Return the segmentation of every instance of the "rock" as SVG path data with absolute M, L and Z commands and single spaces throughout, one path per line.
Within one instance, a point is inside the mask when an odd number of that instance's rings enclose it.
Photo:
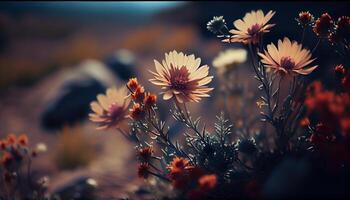
M 88 60 L 84 61 L 78 66 L 68 70 L 62 74 L 62 82 L 57 91 L 44 110 L 41 117 L 41 123 L 43 127 L 49 130 L 55 130 L 60 129 L 65 125 L 73 125 L 86 119 L 90 109 L 90 103 L 94 100 L 99 93 L 104 93 L 107 87 L 115 86 L 118 87 L 125 83 L 118 82 L 118 80 L 122 80 L 124 82 L 130 78 L 135 76 L 134 70 L 135 60 L 134 55 L 130 52 L 126 50 L 119 50 L 113 55 L 106 58 L 105 63 L 95 60 Z
M 60 199 L 65 200 L 63 199 L 78 200 L 92 200 L 97 199 L 95 194 L 95 190 L 97 187 L 97 183 L 95 179 L 89 177 L 83 176 L 77 178 L 72 180 L 64 185 L 58 188 L 54 191 L 52 192 L 51 197 L 53 199 Z
M 42 124 L 45 128 L 50 129 L 58 129 L 65 125 L 71 125 L 76 123 L 86 118 L 86 117 L 89 112 L 89 103 L 95 99 L 98 93 L 104 93 L 105 87 L 101 84 L 95 80 L 87 80 L 83 82 L 74 82 L 70 84 L 65 86 L 63 90 L 60 94 L 55 101 L 50 104 L 45 111 L 42 116 Z
M 116 79 L 104 64 L 95 60 L 86 60 L 76 67 L 62 72 L 61 82 L 49 101 L 41 116 L 41 123 L 44 128 L 51 130 L 61 129 L 65 125 L 73 125 L 86 119 L 90 109 L 89 105 L 91 101 L 95 100 L 97 94 L 104 93 L 107 87 L 116 84 Z
M 128 79 L 136 76 L 135 71 L 135 57 L 130 51 L 123 49 L 117 51 L 112 55 L 106 58 L 105 62 L 109 69 L 120 79 L 124 81 L 127 81 Z

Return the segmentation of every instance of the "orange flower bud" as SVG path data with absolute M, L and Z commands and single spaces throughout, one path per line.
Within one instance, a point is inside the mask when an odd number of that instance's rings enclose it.
M 145 96 L 144 101 L 144 103 L 147 108 L 150 108 L 155 105 L 157 100 L 157 96 L 153 94 L 149 93 Z
M 129 80 L 127 84 L 128 88 L 133 91 L 135 91 L 139 86 L 139 84 L 137 78 L 133 78 L 129 79 Z
M 23 134 L 21 135 L 20 135 L 18 139 L 18 143 L 24 146 L 26 146 L 28 143 L 28 139 L 27 135 Z
M 139 102 L 138 103 L 143 101 L 145 96 L 145 92 L 144 87 L 140 86 L 138 86 L 135 91 L 132 95 L 132 98 L 135 102 Z
M 146 113 L 145 112 L 145 111 L 141 106 L 139 103 L 136 103 L 130 111 L 131 111 L 130 117 L 135 120 L 140 120 L 144 118 Z

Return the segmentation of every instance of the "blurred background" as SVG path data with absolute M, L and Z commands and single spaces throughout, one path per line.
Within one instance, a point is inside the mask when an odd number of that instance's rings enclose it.
M 238 2 L 52 2 L 0 2 L 0 139 L 11 133 L 19 134 L 24 133 L 29 134 L 31 146 L 42 141 L 47 144 L 49 150 L 35 161 L 33 168 L 38 174 L 44 174 L 50 177 L 49 193 L 69 193 L 76 185 L 88 183 L 96 187 L 95 195 L 100 199 L 112 199 L 122 197 L 136 190 L 135 186 L 143 182 L 137 179 L 133 145 L 116 132 L 110 131 L 95 131 L 95 126 L 86 119 L 89 109 L 89 104 L 99 93 L 103 93 L 107 87 L 124 84 L 130 77 L 136 76 L 145 87 L 154 92 L 160 92 L 154 87 L 147 81 L 151 76 L 148 71 L 154 68 L 153 59 L 162 60 L 165 52 L 175 50 L 201 57 L 202 63 L 211 65 L 214 58 L 224 49 L 242 46 L 222 43 L 206 29 L 206 24 L 214 16 L 223 15 L 230 29 L 234 20 L 243 17 L 246 12 L 257 9 L 275 10 L 276 14 L 271 21 L 277 24 L 267 36 L 265 42 L 275 42 L 280 38 L 287 36 L 295 40 L 301 40 L 301 30 L 294 19 L 300 11 L 310 11 L 316 18 L 326 11 L 335 18 L 342 15 L 349 15 L 350 2 Z M 329 53 L 327 44 L 321 44 L 318 50 L 320 55 L 317 62 L 323 63 L 309 79 L 320 79 L 331 84 L 326 75 L 333 66 L 342 60 L 327 60 Z M 200 113 L 203 106 L 211 107 L 216 114 L 222 108 L 214 101 L 220 95 L 215 91 L 213 97 L 190 107 L 194 114 Z M 316 42 L 314 35 L 308 31 L 305 43 L 307 47 L 312 48 Z M 249 76 L 250 68 L 242 71 Z M 213 84 L 215 88 L 219 81 L 215 80 Z M 211 68 L 211 73 L 215 75 L 215 70 Z M 160 102 L 160 106 L 165 107 L 164 102 Z

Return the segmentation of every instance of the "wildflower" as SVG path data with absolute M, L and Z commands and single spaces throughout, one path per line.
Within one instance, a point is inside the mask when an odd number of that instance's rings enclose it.
M 130 117 L 135 120 L 142 120 L 145 116 L 146 112 L 145 111 L 139 103 L 135 103 L 137 104 L 134 104 L 132 109 L 130 109 Z
M 308 11 L 304 11 L 300 12 L 297 19 L 295 20 L 299 23 L 297 24 L 301 26 L 304 28 L 310 25 L 314 22 L 314 16 Z
M 180 157 L 174 157 L 169 166 L 168 165 L 168 169 L 170 169 L 170 171 L 181 170 L 181 171 L 189 168 L 190 164 L 189 166 L 189 161 L 187 159 Z
M 349 117 L 345 117 L 341 119 L 340 120 L 341 132 L 344 137 L 349 137 L 350 135 L 350 117 L 348 116 Z
M 265 49 L 263 53 L 258 53 L 261 58 L 262 58 L 261 62 L 267 67 L 279 72 L 283 74 L 289 74 L 294 73 L 298 74 L 307 75 L 317 68 L 317 66 L 308 67 L 308 65 L 316 59 L 311 59 L 311 54 L 309 50 L 303 49 L 301 44 L 299 44 L 295 41 L 291 42 L 286 36 L 283 41 L 279 40 L 277 48 L 272 42 L 270 45 L 267 45 L 267 52 Z
M 206 65 L 200 67 L 201 58 L 197 58 L 193 55 L 188 56 L 181 52 L 172 51 L 169 54 L 165 53 L 165 61 L 164 58 L 161 65 L 157 60 L 154 60 L 156 69 L 156 74 L 155 72 L 151 72 L 154 76 L 154 78 L 149 80 L 154 84 L 161 86 L 164 90 L 163 100 L 169 100 L 174 96 L 179 103 L 188 102 L 198 102 L 203 97 L 209 97 L 208 93 L 214 88 L 209 88 L 205 85 L 211 82 L 213 76 L 208 76 L 209 67 Z
M 134 92 L 133 92 L 131 96 L 132 96 L 132 99 L 136 102 L 141 103 L 139 102 L 143 102 L 145 96 L 145 92 L 144 87 L 140 86 L 138 86 Z
M 334 69 L 336 77 L 339 78 L 339 79 L 344 77 L 346 71 L 345 70 L 344 66 L 342 64 L 338 64 L 340 65 L 337 65 Z
M 328 13 L 323 13 L 320 18 L 317 19 L 313 27 L 313 31 L 317 36 L 322 38 L 324 37 L 328 37 L 333 27 L 333 21 L 331 17 Z
M 152 157 L 153 153 L 153 148 L 151 147 L 147 147 L 140 149 L 138 152 L 138 157 L 141 162 L 143 162 L 148 163 Z
M 269 29 L 273 27 L 276 24 L 268 24 L 268 23 L 275 13 L 274 11 L 269 11 L 265 16 L 262 10 L 257 10 L 259 11 L 251 11 L 250 13 L 246 13 L 243 19 L 239 19 L 233 22 L 236 29 L 229 30 L 233 35 L 231 38 L 223 40 L 223 42 L 241 42 L 245 44 L 257 44 L 259 41 L 263 33 L 266 33 L 270 31 Z
M 334 31 L 330 33 L 329 37 L 328 38 L 331 44 L 341 43 L 345 40 L 349 38 L 350 32 L 350 17 L 346 16 L 341 16 L 343 17 L 339 17 L 337 23 L 336 23 Z
M 98 103 L 96 100 L 90 104 L 91 108 L 94 113 L 89 113 L 90 120 L 99 124 L 98 129 L 106 129 L 112 127 L 118 127 L 119 123 L 125 118 L 125 114 L 129 105 L 130 100 L 127 96 L 127 90 L 124 86 L 118 89 L 112 88 L 107 89 L 106 95 L 101 94 L 97 96 Z
M 315 81 L 307 87 L 306 94 L 308 96 L 313 96 L 318 93 L 322 91 L 323 90 L 322 85 L 320 81 Z
M 129 80 L 127 84 L 128 87 L 131 91 L 135 91 L 139 86 L 139 84 L 137 78 L 133 78 L 129 79 Z
M 306 127 L 310 125 L 310 121 L 309 118 L 306 117 L 300 120 L 300 124 L 302 127 Z
M 13 134 L 9 134 L 7 138 L 7 143 L 11 145 L 15 144 L 17 140 L 17 136 Z
M 147 179 L 149 175 L 149 171 L 150 167 L 148 163 L 141 163 L 138 167 L 138 175 L 140 178 L 144 178 Z
M 247 51 L 244 49 L 229 49 L 223 52 L 220 52 L 218 56 L 213 60 L 213 65 L 217 70 L 219 74 L 224 74 L 235 68 L 236 66 L 245 62 L 246 62 L 247 58 Z
M 48 187 L 50 182 L 50 178 L 48 176 L 44 176 L 42 177 L 39 179 L 38 179 L 37 183 L 43 187 L 43 188 L 47 188 Z M 87 182 L 91 180 L 91 179 L 90 177 L 87 181 Z M 94 180 L 93 178 L 92 180 Z
M 334 45 L 341 42 L 343 38 L 337 31 L 330 33 L 328 37 L 328 41 L 329 41 L 331 45 Z
M 39 154 L 37 153 L 43 153 L 47 151 L 47 145 L 44 143 L 38 143 L 35 148 L 34 150 L 33 148 L 31 155 L 33 156 L 31 157 L 35 157 Z
M 23 134 L 19 136 L 18 139 L 18 143 L 23 146 L 26 146 L 28 143 L 28 139 L 27 135 Z
M 7 141 L 3 140 L 0 140 L 0 148 L 1 150 L 5 150 L 7 147 Z
M 216 186 L 217 182 L 217 176 L 214 174 L 210 174 L 212 175 L 205 175 L 201 177 L 198 181 L 199 185 L 199 187 L 201 190 L 202 191 L 207 191 L 212 189 Z
M 267 106 L 268 105 L 265 101 L 261 100 L 256 102 L 257 106 L 261 109 L 263 106 Z
M 144 104 L 146 108 L 150 108 L 155 105 L 157 100 L 157 96 L 153 94 L 150 93 L 146 94 L 146 95 L 144 99 Z
M 339 16 L 336 27 L 336 32 L 343 38 L 347 36 L 349 36 L 350 32 L 350 17 L 348 16 L 341 16 L 340 18 Z
M 223 34 L 224 29 L 228 30 L 227 29 L 227 28 L 225 20 L 223 17 L 224 16 L 214 16 L 212 20 L 207 23 L 207 29 L 215 34 L 219 34 L 217 33 Z
M 6 152 L 5 152 L 2 157 L 1 162 L 5 167 L 9 167 L 9 166 L 12 162 L 13 161 L 13 157 L 10 153 Z

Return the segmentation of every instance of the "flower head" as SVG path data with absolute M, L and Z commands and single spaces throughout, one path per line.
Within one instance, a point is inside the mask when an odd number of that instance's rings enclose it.
M 6 152 L 5 152 L 2 157 L 1 160 L 1 164 L 3 164 L 3 166 L 8 167 L 9 167 L 9 166 L 12 162 L 14 160 L 12 155 L 10 153 Z
M 174 157 L 172 161 L 168 167 L 171 170 L 169 171 L 179 170 L 183 170 L 188 169 L 190 165 L 189 166 L 189 161 L 187 159 L 180 157 Z
M 130 90 L 134 91 L 138 88 L 139 84 L 137 78 L 133 78 L 129 79 L 129 80 L 127 84 L 127 86 Z
M 26 146 L 28 143 L 28 139 L 27 135 L 23 134 L 19 136 L 18 139 L 18 143 L 23 146 Z
M 217 70 L 219 74 L 223 74 L 233 69 L 239 64 L 246 62 L 247 58 L 247 51 L 244 49 L 229 49 L 227 50 L 219 53 L 219 54 L 213 61 L 213 65 Z
M 5 140 L 0 140 L 0 148 L 1 150 L 5 150 L 7 147 L 7 141 Z
M 335 76 L 339 79 L 343 78 L 345 76 L 346 72 L 346 71 L 343 65 L 341 64 L 338 65 L 334 68 Z
M 265 16 L 262 10 L 257 10 L 259 11 L 252 11 L 246 14 L 243 18 L 244 19 L 239 19 L 233 22 L 236 29 L 229 30 L 233 35 L 231 38 L 223 40 L 225 42 L 241 42 L 245 44 L 256 44 L 258 43 L 260 39 L 262 34 L 265 33 L 269 32 L 271 27 L 272 27 L 276 24 L 268 24 L 268 23 L 275 13 L 274 11 L 269 11 Z
M 144 104 L 146 108 L 150 108 L 156 104 L 157 100 L 157 96 L 153 94 L 150 93 L 146 94 L 146 95 L 144 99 Z
M 279 40 L 277 48 L 272 42 L 270 45 L 267 45 L 267 50 L 264 50 L 264 53 L 258 53 L 261 58 L 262 58 L 261 62 L 267 67 L 272 69 L 276 72 L 280 72 L 283 74 L 289 74 L 294 73 L 298 74 L 307 75 L 317 68 L 317 65 L 309 67 L 308 65 L 316 59 L 311 59 L 311 54 L 309 50 L 303 49 L 301 44 L 299 44 L 295 41 L 290 41 L 286 36 L 283 40 Z
M 297 19 L 296 20 L 300 26 L 302 26 L 304 28 L 307 26 L 311 25 L 314 21 L 314 16 L 308 11 L 304 11 L 300 12 Z
M 300 122 L 299 122 L 302 127 L 306 127 L 310 125 L 310 121 L 309 118 L 305 117 L 306 118 L 301 119 Z
M 344 37 L 347 36 L 349 36 L 350 32 L 350 17 L 348 16 L 341 16 L 340 18 L 339 16 L 336 27 L 336 32 L 337 30 L 338 34 Z
M 180 52 L 173 51 L 165 55 L 165 60 L 163 60 L 161 65 L 157 60 L 154 60 L 156 69 L 156 72 L 151 72 L 154 76 L 154 78 L 149 80 L 154 84 L 161 86 L 164 91 L 163 99 L 167 100 L 175 97 L 179 103 L 188 102 L 198 102 L 203 97 L 209 97 L 208 91 L 209 93 L 214 88 L 209 88 L 205 85 L 211 82 L 213 76 L 208 76 L 209 71 L 209 67 L 206 65 L 200 67 L 201 58 L 197 58 L 193 55 L 186 55 Z
M 130 117 L 135 120 L 142 120 L 145 116 L 146 113 L 144 109 L 141 105 L 142 104 L 136 103 L 135 103 L 132 108 L 131 110 L 130 108 Z
M 17 136 L 14 134 L 9 134 L 7 137 L 7 144 L 13 145 L 14 144 L 17 142 Z
M 138 86 L 135 91 L 131 94 L 132 98 L 135 102 L 142 102 L 144 99 L 145 95 L 145 91 L 143 86 Z
M 227 29 L 225 19 L 224 20 L 223 16 L 214 16 L 212 20 L 207 23 L 207 29 L 215 34 L 221 33 L 221 34 L 223 33 L 223 29 Z
M 138 153 L 138 157 L 141 162 L 143 162 L 148 163 L 152 157 L 153 153 L 153 148 L 151 147 L 147 147 L 139 149 Z
M 47 150 L 47 145 L 44 143 L 38 143 L 35 148 L 35 151 L 39 153 L 46 152 Z
M 214 174 L 210 175 L 205 175 L 199 178 L 198 182 L 199 184 L 199 188 L 203 191 L 207 191 L 212 189 L 216 186 L 217 182 L 217 176 Z
M 106 90 L 106 95 L 101 94 L 97 96 L 97 101 L 92 102 L 90 105 L 93 112 L 89 114 L 90 120 L 99 124 L 98 129 L 105 129 L 113 127 L 118 127 L 119 123 L 124 119 L 125 119 L 125 115 L 130 102 L 130 100 L 127 96 L 127 90 L 124 86 L 118 89 L 114 88 L 110 88 Z
M 323 13 L 320 18 L 317 19 L 313 27 L 314 34 L 315 32 L 318 37 L 328 37 L 334 25 L 333 21 L 331 17 L 328 13 Z
M 335 31 L 331 32 L 328 38 L 331 43 L 331 44 L 340 43 L 342 42 L 350 36 L 350 17 L 346 16 L 341 16 L 343 17 L 339 17 L 335 27 Z
M 138 176 L 141 178 L 146 178 L 144 179 L 148 178 L 149 174 L 150 167 L 148 163 L 141 163 L 138 167 Z

